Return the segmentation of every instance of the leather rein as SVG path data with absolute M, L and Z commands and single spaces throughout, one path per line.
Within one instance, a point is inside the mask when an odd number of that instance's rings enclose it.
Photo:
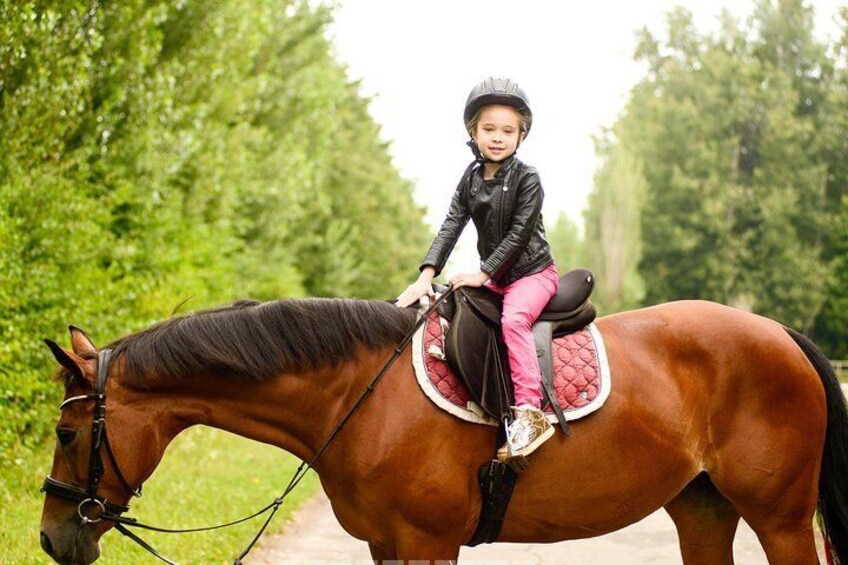
M 162 561 L 171 565 L 178 565 L 160 554 L 151 546 L 126 527 L 134 527 L 165 533 L 187 533 L 213 530 L 240 524 L 270 511 L 269 515 L 249 544 L 234 561 L 234 565 L 242 565 L 244 558 L 263 534 L 271 520 L 288 495 L 309 471 L 354 414 L 371 394 L 375 387 L 402 353 L 418 329 L 436 308 L 453 293 L 454 289 L 448 289 L 422 314 L 366 388 L 360 397 L 343 418 L 309 463 L 301 462 L 282 494 L 260 510 L 246 517 L 220 525 L 187 529 L 169 529 L 144 524 L 133 518 L 120 515 L 129 511 L 129 506 L 114 503 L 96 493 L 104 472 L 102 452 L 104 448 L 119 481 L 132 497 L 141 497 L 142 486 L 132 487 L 122 473 L 109 443 L 106 427 L 106 385 L 109 374 L 110 349 L 101 350 L 98 354 L 98 366 L 94 392 L 66 399 L 60 405 L 60 411 L 70 404 L 83 401 L 93 401 L 94 405 L 88 477 L 88 483 L 85 489 L 47 476 L 40 491 L 78 503 L 77 510 L 82 526 L 99 523 L 104 520 L 114 522 L 116 529 Z

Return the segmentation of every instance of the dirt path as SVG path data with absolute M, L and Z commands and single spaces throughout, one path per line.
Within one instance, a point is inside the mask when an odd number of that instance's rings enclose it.
M 549 544 L 495 544 L 461 549 L 460 565 L 528 565 L 563 564 L 572 565 L 606 563 L 621 565 L 639 565 L 644 564 L 677 565 L 681 563 L 674 526 L 666 514 L 661 510 L 638 523 L 617 532 L 597 538 Z M 329 564 L 372 565 L 367 544 L 350 536 L 340 527 L 333 514 L 328 501 L 322 493 L 303 505 L 294 515 L 284 534 L 266 537 L 261 545 L 246 563 L 250 565 L 324 565 Z M 758 565 L 768 563 L 752 531 L 742 521 L 735 542 L 735 560 L 739 565 Z

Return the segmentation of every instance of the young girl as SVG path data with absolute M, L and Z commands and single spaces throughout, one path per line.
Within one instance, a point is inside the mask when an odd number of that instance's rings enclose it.
M 503 295 L 502 327 L 515 394 L 514 418 L 507 430 L 507 443 L 497 452 L 500 461 L 531 454 L 555 432 L 541 410 L 541 373 L 530 328 L 558 287 L 558 278 L 543 226 L 541 213 L 543 192 L 537 170 L 517 160 L 515 152 L 530 130 L 532 117 L 526 94 L 516 83 L 506 79 L 489 78 L 475 87 L 466 101 L 464 119 L 475 161 L 466 170 L 452 198 L 448 214 L 420 267 L 420 277 L 398 297 L 398 306 L 408 306 L 426 294 L 432 293 L 431 281 L 441 272 L 465 225 L 472 218 L 478 234 L 477 248 L 481 258 L 480 271 L 452 276 L 449 283 L 453 288 L 486 286 Z

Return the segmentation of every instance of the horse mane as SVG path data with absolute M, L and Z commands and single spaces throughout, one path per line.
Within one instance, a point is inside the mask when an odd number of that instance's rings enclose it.
M 149 328 L 124 337 L 106 346 L 113 349 L 114 361 L 123 360 L 123 377 L 130 386 L 143 389 L 166 386 L 187 378 L 205 375 L 259 381 L 269 379 L 286 372 L 295 372 L 336 364 L 352 356 L 361 345 L 373 349 L 397 345 L 414 325 L 414 311 L 395 307 L 387 302 L 333 298 L 311 298 L 307 299 L 284 299 L 262 303 L 250 300 L 240 300 L 228 306 L 199 311 L 163 321 Z

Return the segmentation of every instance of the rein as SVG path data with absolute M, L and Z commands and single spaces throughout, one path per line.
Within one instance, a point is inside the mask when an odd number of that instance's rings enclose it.
M 71 403 L 91 400 L 95 402 L 93 417 L 91 449 L 89 463 L 88 483 L 85 489 L 54 479 L 48 475 L 40 491 L 79 503 L 76 510 L 81 520 L 81 526 L 98 523 L 103 520 L 114 522 L 115 529 L 131 539 L 160 560 L 171 565 L 178 565 L 162 555 L 127 527 L 135 527 L 163 533 L 188 533 L 215 530 L 243 523 L 271 511 L 259 530 L 239 556 L 234 559 L 233 565 L 242 565 L 244 559 L 262 535 L 287 495 L 295 488 L 369 396 L 412 339 L 415 333 L 437 307 L 454 293 L 454 289 L 448 289 L 422 314 L 366 388 L 360 397 L 343 418 L 309 463 L 302 462 L 294 473 L 283 493 L 266 506 L 249 516 L 230 522 L 213 526 L 185 529 L 168 529 L 142 523 L 133 518 L 119 515 L 130 510 L 129 506 L 116 504 L 96 494 L 97 489 L 104 472 L 101 448 L 105 447 L 107 455 L 120 483 L 134 497 L 141 497 L 142 487 L 134 488 L 129 485 L 120 470 L 109 443 L 106 428 L 105 392 L 111 350 L 105 349 L 99 352 L 95 392 L 66 399 L 60 406 L 60 411 Z M 90 508 L 95 514 L 89 514 L 85 511 Z

